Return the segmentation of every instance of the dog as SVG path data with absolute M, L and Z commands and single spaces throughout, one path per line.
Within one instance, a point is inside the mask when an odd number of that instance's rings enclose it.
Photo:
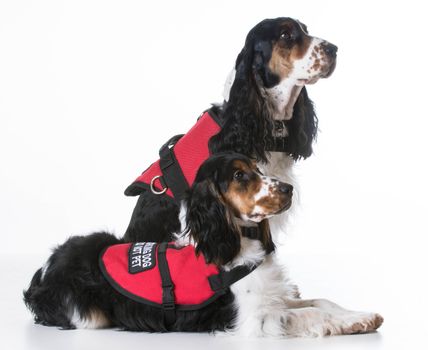
M 316 136 L 318 124 L 312 101 L 308 97 L 305 84 L 314 84 L 319 79 L 329 77 L 335 69 L 337 47 L 325 40 L 309 35 L 305 24 L 290 18 L 278 18 L 263 20 L 249 32 L 244 45 L 236 60 L 235 67 L 225 85 L 224 104 L 212 107 L 209 111 L 222 126 L 221 130 L 208 140 L 209 154 L 227 151 L 235 151 L 257 160 L 263 173 L 295 185 L 292 173 L 293 165 L 297 160 L 309 157 L 312 153 L 312 144 Z M 126 195 L 140 195 L 124 237 L 127 242 L 147 241 L 160 242 L 174 239 L 171 233 L 180 229 L 179 204 L 170 200 L 166 194 L 155 194 L 148 190 L 127 188 Z M 280 215 L 271 221 L 274 242 L 287 221 L 286 215 Z
M 174 305 L 165 309 L 164 299 L 170 297 L 168 293 L 162 295 L 162 307 L 137 295 L 135 291 L 124 291 L 123 286 L 109 280 L 119 265 L 113 260 L 111 274 L 106 276 L 107 262 L 111 249 L 121 249 L 125 254 L 122 264 L 126 274 L 138 278 L 157 262 L 162 280 L 162 291 L 175 291 L 171 299 L 179 303 L 181 283 L 173 278 L 178 274 L 184 275 L 191 292 L 183 298 L 192 298 L 200 293 L 194 288 L 199 278 L 179 259 L 179 266 L 170 272 L 170 285 L 165 285 L 161 267 L 161 243 L 156 257 L 152 253 L 154 243 L 136 243 L 130 246 L 111 234 L 102 232 L 89 235 L 72 237 L 55 249 L 45 265 L 36 272 L 28 288 L 24 293 L 24 301 L 35 317 L 35 322 L 43 325 L 59 327 L 63 329 L 116 327 L 124 330 L 156 332 L 179 331 L 223 331 L 244 336 L 292 337 L 359 333 L 373 331 L 382 324 L 382 318 L 377 314 L 348 311 L 327 300 L 299 300 L 297 288 L 290 282 L 269 247 L 271 240 L 268 219 L 290 209 L 294 189 L 291 185 L 261 174 L 254 161 L 243 155 L 228 152 L 213 155 L 200 167 L 194 183 L 183 201 L 180 214 L 183 229 L 174 233 L 175 241 L 171 249 L 175 252 L 192 248 L 204 267 L 203 275 L 209 269 L 221 272 L 221 278 L 217 279 L 218 286 L 213 296 L 209 296 L 209 303 L 199 300 L 200 305 Z M 254 239 L 242 235 L 242 227 L 257 229 L 260 234 Z M 142 276 L 138 284 L 150 289 L 154 289 Z M 155 274 L 159 274 L 158 270 L 149 270 Z
M 35 317 L 35 322 L 64 329 L 117 327 L 135 331 L 212 331 L 232 328 L 236 315 L 236 298 L 227 286 L 220 288 L 214 300 L 205 307 L 194 309 L 178 304 L 173 323 L 166 319 L 162 308 L 136 301 L 134 297 L 129 298 L 110 285 L 99 266 L 99 256 L 109 247 L 130 248 L 122 246 L 123 241 L 105 231 L 84 236 L 74 236 L 55 249 L 45 265 L 36 272 L 28 289 L 24 293 L 24 301 Z M 270 233 L 266 219 L 288 209 L 292 199 L 292 186 L 261 175 L 252 161 L 245 156 L 232 153 L 219 153 L 206 161 L 201 167 L 194 183 L 182 205 L 182 229 L 176 235 L 175 249 L 192 246 L 197 256 L 201 255 L 207 264 L 218 266 L 225 273 L 248 266 L 248 273 L 265 259 L 270 239 Z M 241 237 L 241 229 L 243 225 L 256 227 L 264 233 L 261 240 Z M 178 281 L 171 280 L 178 297 L 180 285 Z M 145 249 L 143 258 L 145 264 L 152 264 Z M 184 271 L 192 278 L 190 287 L 195 288 L 192 271 Z M 257 216 L 250 215 L 257 205 Z M 141 285 L 146 285 L 148 280 L 142 280 Z M 158 264 L 161 269 L 161 262 L 158 254 Z M 179 270 L 185 269 L 180 263 Z M 191 289 L 192 295 L 198 292 Z

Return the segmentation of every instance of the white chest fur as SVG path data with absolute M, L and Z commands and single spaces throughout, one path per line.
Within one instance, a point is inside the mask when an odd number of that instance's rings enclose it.
M 285 306 L 284 299 L 293 297 L 297 294 L 297 289 L 294 285 L 289 284 L 284 271 L 279 264 L 277 264 L 274 256 L 269 255 L 259 267 L 243 279 L 232 285 L 231 289 L 235 297 L 236 309 L 238 314 L 233 331 L 240 335 L 247 336 L 259 336 L 272 335 L 277 336 L 283 332 L 280 320 L 275 319 L 285 311 Z
M 270 156 L 266 164 L 258 164 L 259 169 L 266 175 L 276 178 L 283 182 L 289 183 L 294 186 L 293 197 L 293 203 L 290 209 L 280 215 L 276 215 L 268 220 L 269 222 L 274 243 L 278 243 L 278 237 L 281 232 L 285 232 L 289 216 L 293 213 L 293 209 L 296 205 L 298 201 L 298 186 L 293 174 L 293 170 L 295 162 L 291 157 L 281 152 L 271 152 Z

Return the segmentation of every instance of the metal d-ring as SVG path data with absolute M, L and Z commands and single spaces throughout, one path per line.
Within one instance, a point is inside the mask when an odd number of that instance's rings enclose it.
M 156 190 L 154 186 L 154 182 L 162 176 L 158 175 L 154 177 L 153 177 L 150 183 L 150 188 L 153 194 L 159 195 L 164 194 L 167 190 L 168 188 L 166 187 L 164 188 L 160 191 Z

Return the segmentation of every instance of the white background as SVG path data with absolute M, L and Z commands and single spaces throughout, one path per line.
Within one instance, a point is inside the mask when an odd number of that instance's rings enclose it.
M 0 0 L 0 210 L 2 279 L 9 289 L 1 292 L 3 342 L 13 344 L 14 348 L 79 347 L 92 344 L 114 348 L 128 342 L 130 346 L 163 342 L 185 347 L 188 342 L 193 345 L 222 347 L 230 343 L 234 348 L 291 346 L 301 348 L 357 348 L 390 349 L 427 343 L 419 338 L 427 329 L 426 236 L 428 232 L 426 214 L 428 194 L 426 84 L 428 59 L 426 13 L 421 2 L 370 1 L 149 1 L 16 1 Z M 385 324 L 377 334 L 316 340 L 248 341 L 225 340 L 201 335 L 154 335 L 87 331 L 65 332 L 34 326 L 20 299 L 33 271 L 47 258 L 50 249 L 70 235 L 105 229 L 123 235 L 137 199 L 125 197 L 123 191 L 157 156 L 159 146 L 172 135 L 186 132 L 209 103 L 220 101 L 224 81 L 243 45 L 247 32 L 263 18 L 292 16 L 307 24 L 311 34 L 327 39 L 339 47 L 337 68 L 332 77 L 308 88 L 309 95 L 315 101 L 321 128 L 313 157 L 297 165 L 300 187 L 300 205 L 279 253 L 290 269 L 292 278 L 300 285 L 304 297 L 327 297 L 352 308 L 377 311 L 385 315 Z

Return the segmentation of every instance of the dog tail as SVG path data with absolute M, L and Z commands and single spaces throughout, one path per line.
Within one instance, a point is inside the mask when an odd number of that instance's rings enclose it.
M 29 288 L 23 292 L 24 300 L 24 302 L 29 309 L 34 313 L 35 299 L 35 295 L 37 294 L 37 290 L 39 289 L 41 285 L 41 281 L 43 272 L 42 273 L 42 268 L 41 268 L 36 271 L 36 272 L 31 280 Z
M 33 313 L 35 323 L 47 326 L 57 326 L 63 329 L 71 329 L 75 327 L 70 322 L 68 315 L 63 311 L 66 311 L 68 302 L 63 298 L 65 300 L 60 300 L 60 295 L 52 286 L 48 286 L 43 282 L 44 272 L 42 267 L 36 271 L 31 281 L 29 288 L 23 292 L 23 296 L 24 302 L 29 310 Z M 52 306 L 56 304 L 56 308 Z

